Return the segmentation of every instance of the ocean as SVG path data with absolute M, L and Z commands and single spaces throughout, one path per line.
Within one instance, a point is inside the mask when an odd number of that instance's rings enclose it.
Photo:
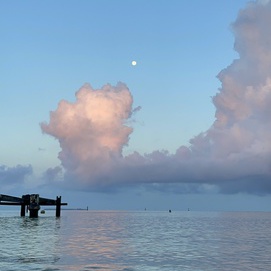
M 162 212 L 140 211 L 62 211 L 60 218 L 55 218 L 55 211 L 47 211 L 38 218 L 20 217 L 19 210 L 6 211 L 0 209 L 0 242 L 0 271 L 7 271 L 39 270 L 46 271 L 94 271 L 218 271 L 228 271 L 271 270 L 271 212 L 178 212 L 174 210 L 170 213 L 166 211 Z

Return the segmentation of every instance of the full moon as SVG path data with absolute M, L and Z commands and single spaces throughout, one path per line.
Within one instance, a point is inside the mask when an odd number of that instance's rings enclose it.
M 132 64 L 134 66 L 138 63 L 136 61 L 132 61 L 131 65 Z

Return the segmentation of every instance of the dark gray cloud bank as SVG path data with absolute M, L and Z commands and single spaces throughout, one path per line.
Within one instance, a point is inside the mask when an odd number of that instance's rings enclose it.
M 14 167 L 9 167 L 4 165 L 0 165 L 0 180 L 1 188 L 2 190 L 11 189 L 18 188 L 19 186 L 23 186 L 23 185 L 25 181 L 28 176 L 32 175 L 33 171 L 33 170 L 31 165 L 25 166 L 22 165 L 18 165 Z

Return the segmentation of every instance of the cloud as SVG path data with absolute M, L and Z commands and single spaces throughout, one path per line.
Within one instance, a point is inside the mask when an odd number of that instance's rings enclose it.
M 0 165 L 0 183 L 3 190 L 3 187 L 7 188 L 11 188 L 15 186 L 21 185 L 22 186 L 27 176 L 31 175 L 33 172 L 32 166 L 29 165 L 27 166 L 18 165 L 14 167 L 8 167 L 4 165 Z
M 128 144 L 130 136 L 133 130 L 128 124 L 132 116 L 140 107 L 133 109 L 133 97 L 125 84 L 120 83 L 116 86 L 107 85 L 95 91 L 90 85 L 84 85 L 76 94 L 76 101 L 72 103 L 62 100 L 55 111 L 51 112 L 49 123 L 42 123 L 41 128 L 43 132 L 56 138 L 59 142 L 61 149 L 59 156 L 64 172 L 64 178 L 63 185 L 91 191 L 108 191 L 123 187 L 138 185 L 144 185 L 150 189 L 182 191 L 186 192 L 215 190 L 225 193 L 231 193 L 244 192 L 258 194 L 271 193 L 271 27 L 271 2 L 264 2 L 250 3 L 245 9 L 241 10 L 236 21 L 231 25 L 235 38 L 234 48 L 240 56 L 218 74 L 218 78 L 221 82 L 221 87 L 213 98 L 213 103 L 216 109 L 215 121 L 209 129 L 191 139 L 189 146 L 180 146 L 174 154 L 164 151 L 157 151 L 143 155 L 136 152 L 127 156 L 123 156 L 122 151 L 124 146 Z
M 70 103 L 64 100 L 60 102 L 56 111 L 50 113 L 50 124 L 42 123 L 41 128 L 43 132 L 51 135 L 58 139 L 62 150 L 58 155 L 66 172 L 66 179 L 73 183 L 74 178 L 86 184 L 90 183 L 96 183 L 100 176 L 110 172 L 122 158 L 122 149 L 128 143 L 130 134 L 132 133 L 132 128 L 126 125 L 126 123 L 132 115 L 132 106 L 133 100 L 130 92 L 125 84 L 120 83 L 115 87 L 106 84 L 101 90 L 95 90 L 88 84 L 84 85 L 76 94 L 76 99 L 75 103 Z
M 59 166 L 57 166 L 53 168 L 49 168 L 43 173 L 42 180 L 44 180 L 48 182 L 48 181 L 52 183 L 54 183 L 56 181 L 61 181 L 63 179 L 62 172 L 62 168 Z

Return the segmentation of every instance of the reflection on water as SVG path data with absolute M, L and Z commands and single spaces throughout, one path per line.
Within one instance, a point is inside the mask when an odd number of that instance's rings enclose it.
M 1 232 L 0 241 L 2 245 L 0 247 L 0 270 L 45 270 L 44 266 L 51 263 L 54 264 L 59 260 L 59 255 L 57 251 L 57 244 L 59 240 L 59 235 L 60 221 L 52 217 L 34 219 L 26 217 L 13 216 L 8 216 L 6 217 L 0 217 L 0 224 Z
M 22 218 L 17 216 L 5 216 L 0 212 L 1 241 L 0 254 L 0 270 L 6 271 L 19 270 L 56 270 L 67 271 L 75 270 L 83 271 L 96 270 L 103 271 L 107 270 L 140 271 L 146 270 L 155 271 L 161 270 L 166 271 L 184 270 L 189 271 L 210 271 L 221 270 L 228 271 L 269 270 L 271 265 L 271 213 L 207 213 L 185 212 L 109 212 L 77 211 L 63 211 L 61 219 L 57 219 L 52 215 L 42 216 L 37 219 Z
M 126 263 L 122 257 L 125 257 L 126 251 L 125 243 L 123 242 L 123 238 L 126 234 L 125 223 L 120 219 L 125 217 L 124 213 L 114 212 L 74 212 L 72 215 L 72 219 L 66 217 L 66 223 L 71 223 L 69 227 L 66 228 L 67 232 L 67 238 L 63 238 L 61 246 L 62 246 L 65 256 L 60 260 L 59 264 L 67 265 L 64 269 L 69 270 L 78 270 L 78 265 L 85 266 L 83 270 L 99 269 L 100 270 L 129 270 L 126 265 L 123 266 L 118 264 Z M 85 267 L 86 262 L 89 264 Z M 76 261 L 77 265 L 73 265 Z

